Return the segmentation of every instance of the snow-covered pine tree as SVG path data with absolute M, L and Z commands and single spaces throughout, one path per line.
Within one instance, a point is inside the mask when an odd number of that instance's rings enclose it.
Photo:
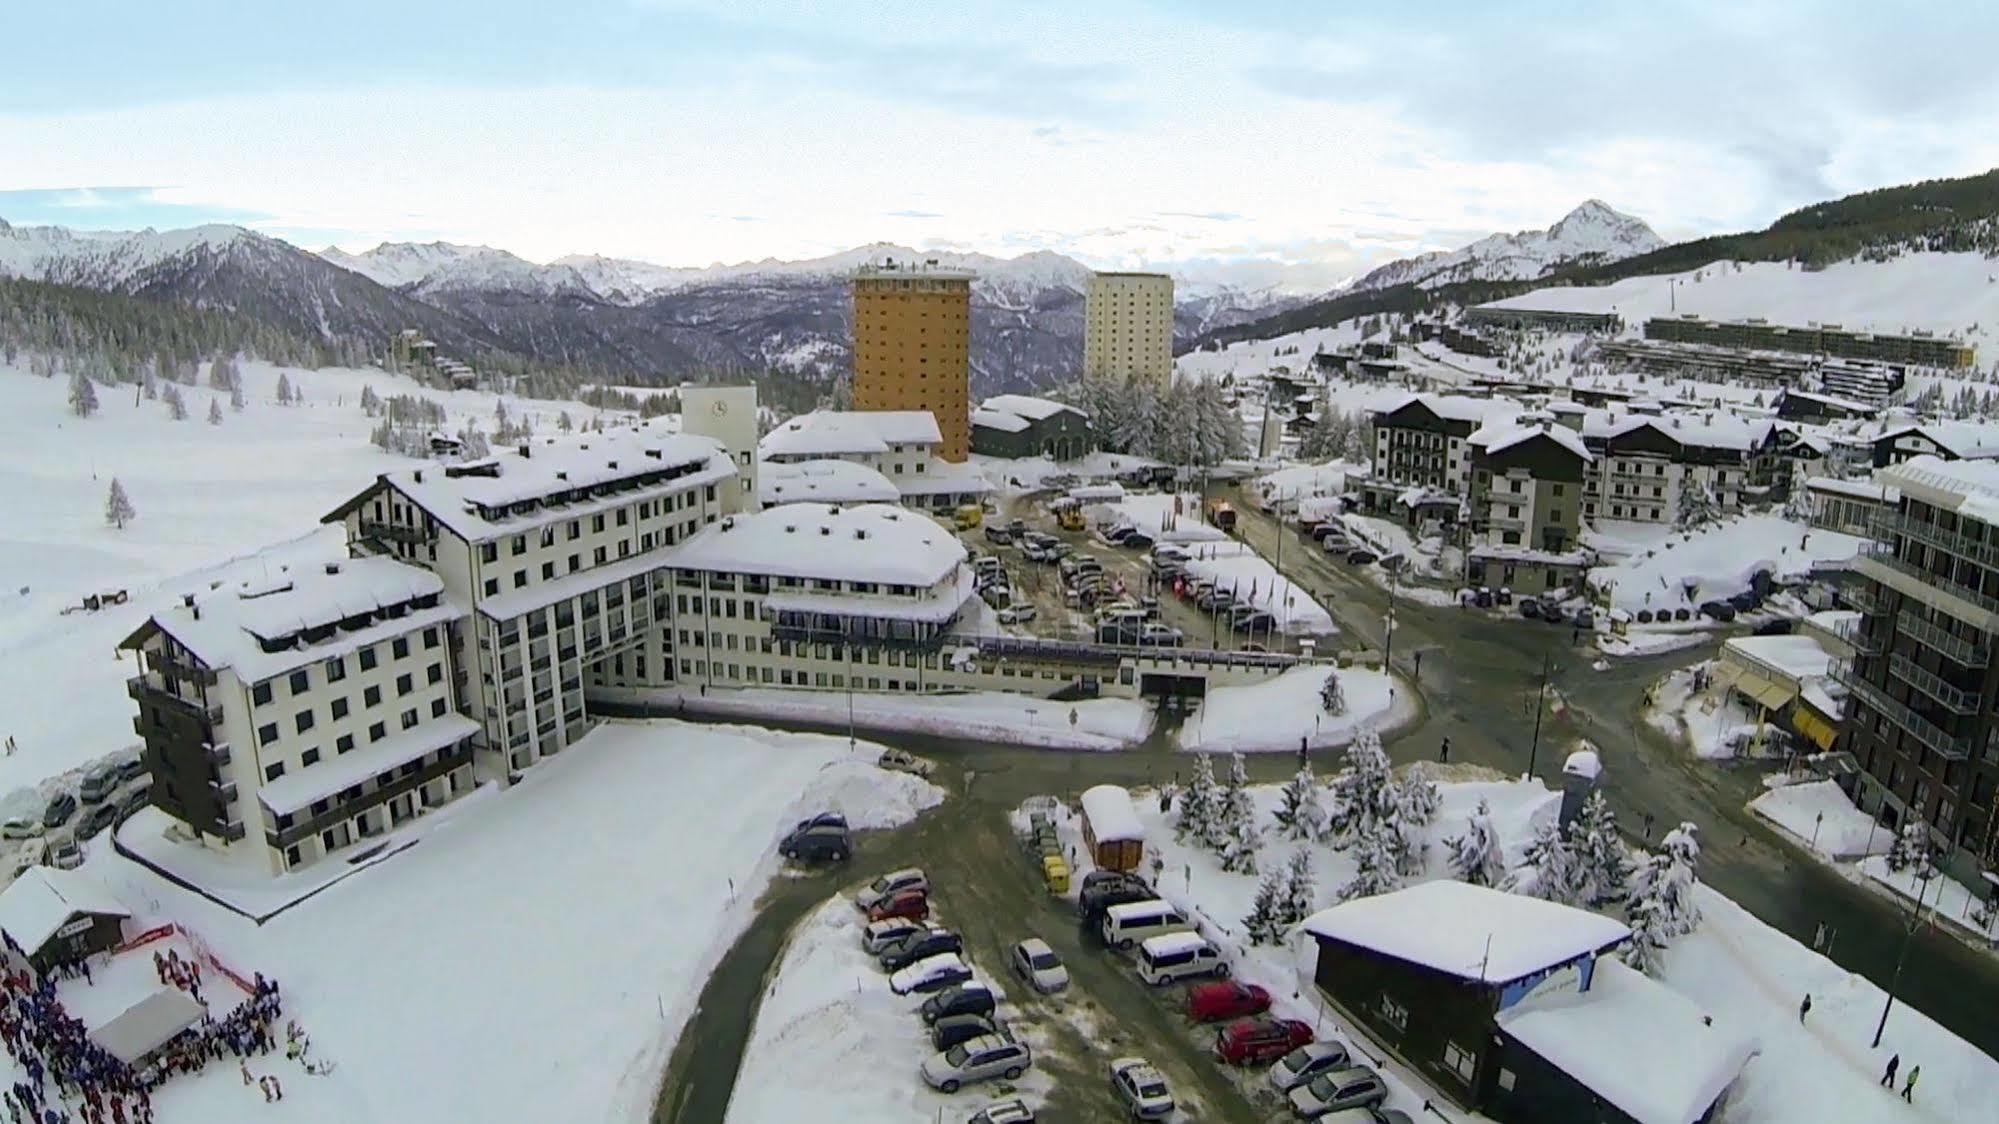
M 1241 921 L 1251 945 L 1277 944 L 1281 941 L 1284 928 L 1281 915 L 1283 893 L 1279 872 L 1272 870 L 1264 873 L 1250 911 Z
M 86 418 L 91 416 L 100 408 L 94 385 L 89 378 L 80 371 L 72 372 L 69 385 L 68 400 L 71 411 L 75 416 Z
M 1273 815 L 1285 838 L 1295 840 L 1313 840 L 1319 838 L 1325 830 L 1326 814 L 1319 802 L 1319 787 L 1309 762 L 1303 763 L 1282 791 L 1280 805 Z
M 1353 877 L 1339 889 L 1338 896 L 1343 901 L 1389 892 L 1400 886 L 1400 879 L 1395 870 L 1395 860 L 1388 848 L 1383 832 L 1371 831 L 1356 838 L 1352 849 L 1357 865 Z
M 360 405 L 366 415 L 372 417 L 378 413 L 381 404 L 379 397 L 369 384 L 364 384 L 360 397 Z
M 458 436 L 465 458 L 471 460 L 481 459 L 490 455 L 490 447 L 484 432 L 467 422 L 460 430 Z
M 1412 776 L 1392 787 L 1392 802 L 1383 821 L 1382 830 L 1389 835 L 1385 841 L 1394 858 L 1398 873 L 1408 877 L 1420 874 L 1426 868 L 1428 847 L 1424 830 L 1435 818 L 1442 799 L 1435 785 L 1418 777 Z
M 176 383 L 168 382 L 162 393 L 162 401 L 166 405 L 170 418 L 177 421 L 187 420 L 188 412 L 180 386 Z
M 1178 813 L 1175 824 L 1175 838 L 1183 843 L 1190 837 L 1207 846 L 1215 830 L 1215 821 L 1220 812 L 1217 787 L 1213 773 L 1211 757 L 1207 753 L 1197 754 L 1191 780 L 1178 802 Z
M 1525 852 L 1525 862 L 1535 870 L 1529 882 L 1517 872 L 1509 876 L 1509 888 L 1517 892 L 1523 888 L 1533 896 L 1565 904 L 1575 904 L 1579 899 L 1576 868 L 1577 860 L 1568 837 L 1555 818 L 1550 817 L 1539 824 Z
M 1336 670 L 1329 668 L 1320 689 L 1320 698 L 1323 712 L 1332 716 L 1341 716 L 1347 712 L 1348 706 L 1342 685 Z
M 574 428 L 574 424 L 568 412 L 565 410 L 559 414 L 557 426 L 559 431 L 565 434 L 573 432 Z
M 1624 957 L 1629 965 L 1648 974 L 1656 974 L 1662 964 L 1662 953 L 1670 942 L 1693 931 L 1701 917 L 1695 897 L 1699 851 L 1695 826 L 1684 822 L 1663 838 L 1660 851 L 1649 857 L 1636 878 L 1627 909 L 1627 919 L 1633 934 Z
M 110 484 L 107 495 L 105 510 L 106 522 L 120 530 L 136 516 L 136 511 L 118 478 L 114 477 Z
M 229 389 L 229 400 L 231 411 L 240 412 L 245 408 L 245 397 L 240 378 L 234 381 Z
M 1241 873 L 1254 872 L 1257 868 L 1256 851 L 1260 843 L 1261 831 L 1257 824 L 1254 802 L 1247 789 L 1246 763 L 1241 753 L 1231 755 L 1230 777 L 1221 792 L 1220 812 L 1217 822 L 1220 854 L 1224 870 Z
M 1363 726 L 1346 749 L 1341 769 L 1331 781 L 1331 818 L 1335 846 L 1343 848 L 1362 835 L 1373 834 L 1377 825 L 1394 806 L 1393 779 L 1388 759 L 1373 726 Z
M 293 392 L 291 382 L 286 374 L 280 372 L 276 386 L 276 395 L 278 403 L 282 405 L 290 405 L 293 400 Z
M 157 376 L 149 369 L 143 376 L 141 384 L 141 392 L 144 399 L 151 400 L 156 400 L 159 393 Z
M 223 420 L 219 399 L 211 398 L 210 406 L 207 417 L 208 423 L 212 425 L 220 425 Z
M 1599 790 L 1591 794 L 1584 804 L 1582 810 L 1568 830 L 1575 859 L 1576 883 L 1579 899 L 1583 904 L 1594 905 L 1622 899 L 1628 891 L 1633 868 L 1631 860 L 1617 829 L 1615 816 Z
M 1482 798 L 1469 818 L 1464 833 L 1446 838 L 1445 842 L 1450 851 L 1450 865 L 1453 877 L 1469 884 L 1490 887 L 1497 886 L 1505 875 L 1503 852 L 1492 818 L 1489 803 Z
M 1312 914 L 1316 905 L 1317 895 L 1314 872 L 1309 849 L 1303 846 L 1294 849 L 1286 864 L 1284 887 L 1279 914 L 1286 932 Z

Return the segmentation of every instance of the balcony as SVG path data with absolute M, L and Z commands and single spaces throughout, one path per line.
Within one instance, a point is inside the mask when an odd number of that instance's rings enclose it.
M 1883 650 L 1882 642 L 1877 638 L 1871 637 L 1865 632 L 1864 621 L 1846 621 L 1835 627 L 1834 635 L 1848 644 L 1858 653 L 1871 656 L 1879 656 Z
M 205 755 L 209 763 L 217 769 L 228 765 L 232 759 L 230 747 L 226 742 L 222 744 L 211 744 L 205 747 Z
M 1863 548 L 1856 567 L 1860 574 L 1966 621 L 1983 631 L 1999 631 L 1999 599 L 1958 583 L 1944 575 L 1925 570 L 1895 555 L 1891 546 L 1875 542 Z
M 238 795 L 238 789 L 234 781 L 219 781 L 211 780 L 208 786 L 211 793 L 220 803 L 226 805 L 235 801 Z
M 1954 713 L 1965 715 L 1978 713 L 1978 696 L 1951 685 L 1935 674 L 1924 669 L 1904 656 L 1896 655 L 1890 657 L 1890 669 L 1892 673 Z
M 1952 736 L 1872 683 L 1853 675 L 1850 664 L 1835 663 L 1832 670 L 1834 680 L 1846 686 L 1861 702 L 1882 715 L 1917 741 L 1949 760 L 1966 760 L 1970 754 L 1969 739 Z
M 362 520 L 359 524 L 359 531 L 362 536 L 388 541 L 415 544 L 428 541 L 428 537 L 419 529 L 376 521 Z
M 1897 512 L 1883 514 L 1874 520 L 1873 529 L 1877 536 L 1884 538 L 1899 534 L 1911 540 L 1939 549 L 1989 568 L 1999 569 L 1999 546 L 1974 539 L 1959 532 L 1947 530 L 1932 522 L 1911 518 Z
M 1990 663 L 1991 650 L 1988 646 L 1963 639 L 1924 619 L 1918 614 L 1906 610 L 1897 615 L 1897 628 L 1902 634 L 1958 663 L 1974 669 L 1984 668 Z M 1878 648 L 1872 654 L 1878 654 Z

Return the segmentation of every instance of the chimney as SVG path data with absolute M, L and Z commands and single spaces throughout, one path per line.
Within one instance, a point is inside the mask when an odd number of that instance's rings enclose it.
M 195 606 L 195 595 L 192 593 L 183 593 L 182 598 L 184 606 L 191 608 Z
M 421 469 L 417 469 L 414 473 L 414 482 L 419 484 L 423 482 L 423 473 Z
M 524 442 L 518 446 L 519 455 L 523 458 L 531 458 L 531 443 Z

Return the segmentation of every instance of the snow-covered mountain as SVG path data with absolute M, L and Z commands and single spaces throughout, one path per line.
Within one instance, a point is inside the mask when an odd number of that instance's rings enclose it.
M 1451 283 L 1482 280 L 1534 280 L 1562 267 L 1606 263 L 1656 250 L 1666 244 L 1643 220 L 1618 212 L 1600 200 L 1588 200 L 1547 229 L 1489 236 L 1454 251 L 1438 251 L 1392 262 L 1372 270 L 1350 285 L 1346 291 L 1362 291 L 1404 284 L 1432 287 Z
M 81 232 L 62 227 L 14 227 L 0 220 L 0 275 L 108 290 L 128 290 L 140 283 L 147 272 L 163 264 L 196 252 L 224 253 L 239 243 L 253 245 L 259 240 L 272 241 L 238 226 L 212 225 L 162 232 L 149 229 L 137 232 Z

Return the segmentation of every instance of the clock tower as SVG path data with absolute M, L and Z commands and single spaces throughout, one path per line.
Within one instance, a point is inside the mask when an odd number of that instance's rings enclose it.
M 737 468 L 737 490 L 723 508 L 730 512 L 751 512 L 759 510 L 757 447 L 759 435 L 757 398 L 754 386 L 731 387 L 683 386 L 680 390 L 683 432 L 715 439 L 726 448 Z

